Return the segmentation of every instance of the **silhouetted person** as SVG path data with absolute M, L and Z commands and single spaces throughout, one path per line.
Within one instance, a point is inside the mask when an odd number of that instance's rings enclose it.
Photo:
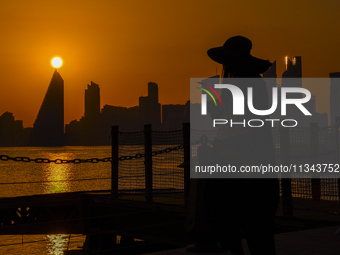
M 205 195 L 206 179 L 197 178 L 199 179 L 191 179 L 190 187 L 189 204 L 189 209 L 187 217 L 187 231 L 191 233 L 194 239 L 195 243 L 186 247 L 186 251 L 198 252 L 214 252 L 221 251 L 221 247 L 213 233 L 211 226 L 207 221 L 205 213 L 205 205 L 204 201 Z M 208 138 L 205 134 L 201 136 L 200 142 L 201 144 L 197 149 L 197 156 L 195 159 L 200 166 L 207 166 L 211 165 L 212 147 L 208 145 Z
M 279 187 L 277 179 L 207 179 L 205 190 L 205 211 L 208 221 L 212 226 L 217 239 L 225 250 L 229 250 L 234 254 L 243 254 L 241 239 L 241 230 L 243 230 L 249 248 L 252 255 L 275 255 L 274 228 L 274 221 L 279 199 Z M 238 86 L 247 96 L 247 87 L 253 87 L 253 103 L 255 108 L 259 110 L 268 109 L 268 96 L 266 86 L 260 75 L 270 67 L 271 62 L 253 57 L 250 53 L 252 46 L 252 41 L 239 35 L 228 39 L 222 47 L 213 48 L 208 51 L 209 57 L 224 66 L 223 84 L 232 84 Z M 218 130 L 213 146 L 213 154 L 212 164 L 226 165 L 230 164 L 238 168 L 242 165 L 275 164 L 270 125 L 266 125 L 258 129 L 237 125 L 232 127 L 225 125 Z M 240 122 L 244 119 L 265 119 L 265 116 L 255 116 L 245 107 L 245 115 L 232 115 L 232 97 L 229 90 L 224 89 L 221 97 L 224 105 L 222 109 L 217 110 L 217 107 L 207 107 L 211 115 Z M 240 80 L 234 78 L 259 78 L 251 80 L 251 84 L 246 80 Z

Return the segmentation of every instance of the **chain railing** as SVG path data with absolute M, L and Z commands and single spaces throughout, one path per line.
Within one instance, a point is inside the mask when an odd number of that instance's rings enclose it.
M 110 157 L 104 158 L 100 158 L 80 159 L 72 159 L 68 160 L 64 159 L 54 159 L 54 160 L 46 158 L 38 158 L 32 159 L 29 157 L 11 157 L 7 155 L 0 155 L 0 160 L 4 161 L 8 161 L 10 160 L 19 162 L 23 162 L 27 163 L 31 162 L 38 163 L 48 163 L 63 164 L 67 164 L 71 163 L 75 164 L 86 163 L 91 163 L 106 162 L 110 162 L 112 159 Z
M 111 157 L 100 158 L 78 159 L 80 158 L 67 160 L 68 159 L 54 159 L 54 160 L 46 158 L 41 158 L 19 157 L 13 157 L 6 155 L 0 155 L 0 160 L 5 161 L 12 161 L 30 163 L 28 162 L 41 163 L 46 163 L 65 164 L 74 163 L 72 164 L 89 163 L 109 162 L 113 161 Z M 168 147 L 162 150 L 153 151 L 151 155 L 151 156 L 155 156 L 161 154 L 167 153 L 178 150 L 183 149 L 183 145 L 178 145 L 180 146 Z M 127 160 L 138 159 L 145 157 L 145 153 L 138 153 L 132 156 L 128 155 L 121 156 L 118 158 L 120 162 L 121 161 Z

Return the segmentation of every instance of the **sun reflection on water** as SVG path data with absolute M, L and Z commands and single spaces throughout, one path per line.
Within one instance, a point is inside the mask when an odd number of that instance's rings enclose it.
M 70 187 L 70 181 L 68 180 L 71 180 L 73 176 L 71 171 L 72 165 L 70 164 L 59 164 L 52 163 L 48 164 L 45 164 L 43 170 L 44 178 L 46 182 L 44 186 L 44 192 L 47 193 L 52 193 L 67 192 L 71 190 Z M 46 157 L 53 159 L 59 159 L 57 158 L 66 159 L 72 159 L 73 155 L 72 153 L 53 153 L 55 154 L 50 154 Z
M 72 166 L 69 164 L 56 164 L 52 163 L 50 164 L 44 164 L 43 173 L 45 182 L 44 189 L 44 193 L 52 193 L 67 192 L 71 190 L 70 185 L 70 179 L 72 179 L 72 175 L 71 170 Z M 55 255 L 64 255 L 63 251 L 67 249 L 68 241 L 68 235 L 62 234 L 56 234 L 52 235 L 46 235 L 46 239 L 47 243 L 46 248 L 48 250 L 48 254 Z M 49 153 L 46 158 L 55 159 L 72 159 L 73 155 L 72 153 Z
M 111 172 L 109 163 L 85 164 L 57 164 L 53 163 L 37 164 L 33 163 L 25 164 L 21 162 L 11 161 L 2 161 L 0 164 L 2 182 L 6 183 L 19 182 L 25 182 L 24 184 L 12 185 L 8 185 L 0 191 L 0 197 L 9 197 L 39 195 L 46 194 L 64 192 L 73 192 L 91 190 L 110 189 L 110 179 L 104 180 L 96 180 L 96 178 L 109 177 Z M 69 235 L 58 233 L 60 234 L 40 235 L 0 235 L 0 254 L 62 254 L 66 250 L 76 250 L 83 245 L 86 237 L 82 235 L 72 234 L 69 242 Z M 32 159 L 39 158 L 44 158 L 52 160 L 59 159 L 65 159 L 69 160 L 79 158 L 84 159 L 97 157 L 98 158 L 110 157 L 111 153 L 111 146 L 84 147 L 78 146 L 71 146 L 69 147 L 14 147 L 8 148 L 0 147 L 0 154 L 14 156 L 26 156 Z M 77 179 L 94 179 L 91 181 L 80 181 Z M 18 243 L 23 245 L 12 245 Z
M 68 242 L 69 236 L 65 234 L 57 234 L 55 235 L 46 235 L 47 245 L 48 254 L 55 255 L 63 255 L 65 250 L 67 249 Z

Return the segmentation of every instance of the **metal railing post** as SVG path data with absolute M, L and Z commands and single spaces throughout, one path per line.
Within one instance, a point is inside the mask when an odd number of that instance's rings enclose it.
M 281 178 L 282 198 L 282 211 L 284 216 L 287 216 L 292 217 L 293 215 L 293 204 L 292 197 L 291 182 L 291 178 Z M 280 126 L 279 130 L 280 134 L 280 149 L 281 163 L 284 165 L 289 165 L 290 163 L 291 152 L 290 147 L 290 130 L 289 128 Z
M 340 120 L 340 116 L 336 116 L 338 117 L 335 117 L 335 126 L 336 142 L 337 158 L 337 163 L 340 164 L 340 156 L 339 152 L 340 154 L 339 147 L 339 132 Z M 340 205 L 340 178 L 338 178 L 337 181 L 338 187 L 338 191 L 339 203 Z
M 151 124 L 147 124 L 145 125 L 144 126 L 144 131 L 145 159 L 145 200 L 149 202 L 153 201 L 153 196 L 152 191 L 153 183 L 152 162 L 152 133 Z
M 187 204 L 189 195 L 190 185 L 190 156 L 191 158 L 190 151 L 190 123 L 183 123 L 183 137 L 184 157 L 184 194 L 185 204 Z
M 117 198 L 118 196 L 118 175 L 119 159 L 118 154 L 119 146 L 119 142 L 118 138 L 119 134 L 119 127 L 117 126 L 112 126 L 111 129 L 111 143 L 112 141 L 111 147 L 112 145 L 111 154 L 112 152 L 111 158 L 112 156 L 111 165 L 111 194 L 113 198 Z
M 319 151 L 319 128 L 318 123 L 310 123 L 310 133 L 311 149 L 310 154 L 311 152 L 311 162 L 312 164 L 316 164 L 321 163 L 318 161 Z M 321 197 L 321 182 L 320 178 L 313 178 L 311 179 L 312 191 L 312 197 L 313 201 L 319 201 Z

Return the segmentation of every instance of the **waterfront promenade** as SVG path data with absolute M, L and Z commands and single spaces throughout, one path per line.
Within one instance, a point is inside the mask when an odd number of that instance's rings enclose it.
M 340 255 L 340 233 L 336 235 L 335 232 L 340 229 L 340 225 L 330 227 L 291 232 L 278 234 L 275 237 L 277 251 L 277 255 Z M 193 253 L 185 252 L 185 248 L 179 248 L 181 249 L 176 249 L 144 254 L 147 255 L 178 255 L 185 254 L 190 255 L 203 254 L 201 253 Z M 245 240 L 243 240 L 243 246 L 245 255 L 250 255 L 247 245 Z M 229 254 L 225 252 L 218 253 L 216 253 L 218 254 Z M 204 254 L 209 255 L 209 253 L 206 253 Z M 217 254 L 215 253 L 210 253 L 211 254 Z
M 157 246 L 162 245 L 162 250 L 184 247 L 191 242 L 189 234 L 185 231 L 186 213 L 189 206 L 189 193 L 195 194 L 190 175 L 190 160 L 199 145 L 201 132 L 191 132 L 188 126 L 182 130 L 165 132 L 152 132 L 150 127 L 146 126 L 144 131 L 131 133 L 118 132 L 118 129 L 113 130 L 111 157 L 83 158 L 48 156 L 41 158 L 37 155 L 30 157 L 17 157 L 5 155 L 0 157 L 5 163 L 24 164 L 35 164 L 44 166 L 45 171 L 69 170 L 78 167 L 83 167 L 82 174 L 90 165 L 111 164 L 111 177 L 109 170 L 102 176 L 77 176 L 71 181 L 88 182 L 106 180 L 107 185 L 111 182 L 111 190 L 74 191 L 54 194 L 43 194 L 1 199 L 0 213 L 2 217 L 0 235 L 13 234 L 27 235 L 34 234 L 79 234 L 87 236 L 86 245 L 92 252 L 111 252 L 115 249 L 115 254 L 140 254 L 158 250 Z M 277 233 L 288 233 L 295 234 L 299 231 L 310 231 L 327 227 L 340 226 L 339 178 L 317 179 L 303 178 L 293 179 L 281 179 L 281 201 L 277 216 Z M 322 159 L 326 158 L 337 163 L 339 155 L 337 133 L 334 128 L 320 128 L 317 135 L 313 127 L 290 132 L 287 140 L 288 134 L 279 129 L 273 130 L 275 144 L 280 144 L 274 148 L 279 163 L 289 161 L 295 163 L 302 159 L 311 162 L 316 158 Z M 294 242 L 299 238 L 294 236 L 277 234 L 278 246 L 288 247 L 285 243 L 292 243 L 291 252 L 295 249 Z M 18 182 L 2 183 L 11 187 L 15 185 L 28 185 L 30 181 L 37 183 L 65 183 L 66 177 L 60 180 L 31 180 L 24 182 Z M 301 237 L 306 236 L 295 244 L 307 247 L 314 245 L 321 247 L 313 238 L 308 239 L 308 232 L 302 232 Z M 309 147 L 315 137 L 320 137 L 318 144 L 318 156 Z M 330 232 L 315 237 L 317 241 L 334 240 Z M 331 242 L 328 247 L 332 251 L 339 251 L 334 245 L 338 243 L 339 239 L 335 243 Z M 72 250 L 64 254 L 74 254 Z M 315 254 L 332 254 L 319 252 Z M 289 143 L 278 143 L 289 140 Z M 300 139 L 296 145 L 296 137 Z M 293 243 L 286 238 L 292 238 Z

